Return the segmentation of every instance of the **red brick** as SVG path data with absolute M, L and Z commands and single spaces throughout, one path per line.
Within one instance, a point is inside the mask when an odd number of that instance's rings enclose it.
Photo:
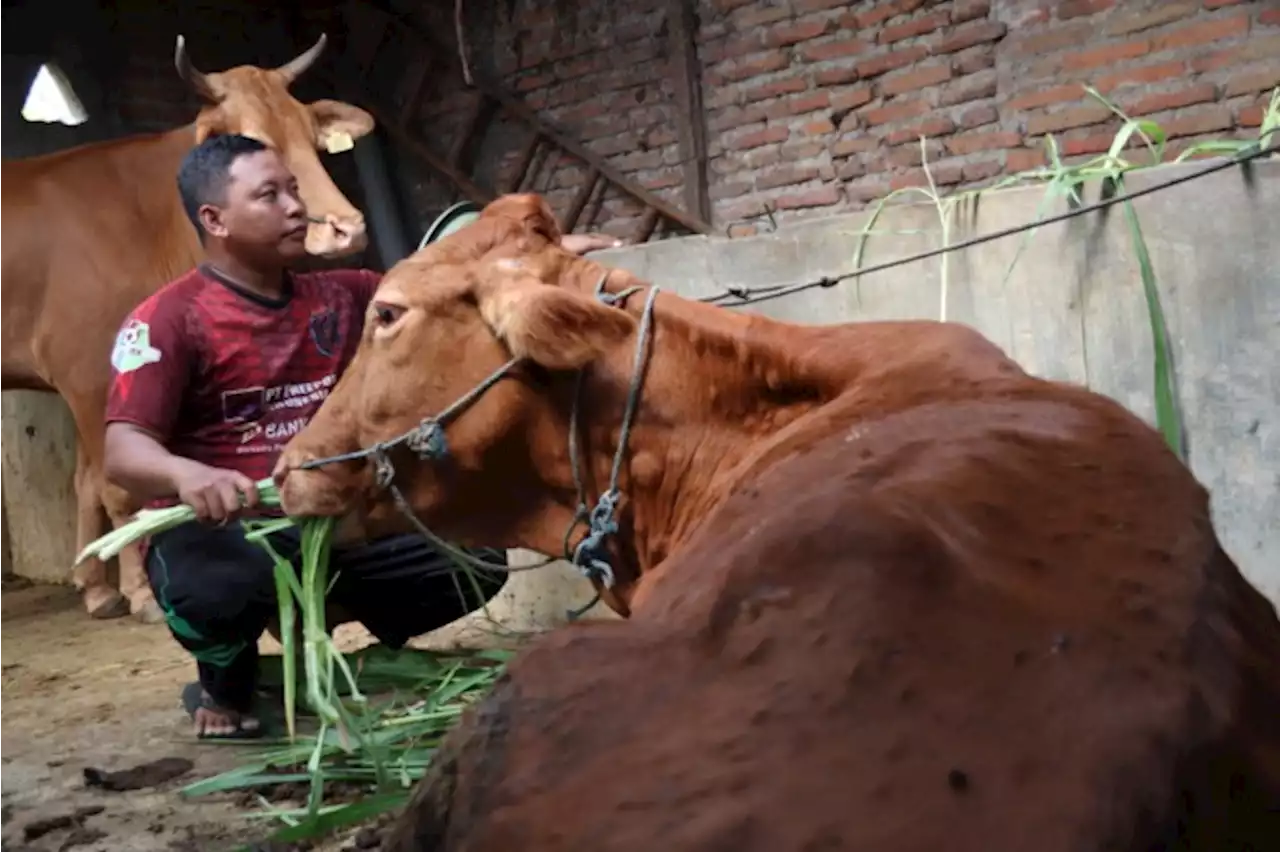
M 826 149 L 826 141 L 791 141 L 779 147 L 781 162 L 794 163 L 820 156 Z
M 652 191 L 681 186 L 683 182 L 682 173 L 681 169 L 673 169 L 664 171 L 640 180 L 641 186 L 648 190 Z
M 1027 123 L 1027 134 L 1034 135 L 1056 132 L 1077 127 L 1086 126 L 1102 123 L 1114 117 L 1112 111 L 1104 106 L 1090 104 L 1071 108 L 1056 112 L 1032 116 Z
M 817 179 L 819 175 L 819 170 L 817 166 L 783 166 L 778 168 L 760 172 L 756 178 L 755 185 L 757 190 L 769 190 L 802 183 Z
M 1046 157 L 1042 147 L 1033 149 L 1020 149 L 1008 151 L 1006 155 L 1006 170 L 1013 172 L 1029 171 L 1044 166 L 1046 162 Z
M 778 80 L 751 88 L 742 90 L 741 97 L 744 103 L 748 103 L 807 91 L 808 85 L 802 77 L 792 77 Z
M 864 121 L 870 125 L 883 124 L 918 117 L 928 112 L 928 106 L 924 101 L 916 100 L 917 101 L 898 102 L 877 108 L 864 111 L 861 115 Z
M 790 65 L 790 60 L 784 52 L 773 52 L 752 60 L 740 61 L 733 66 L 719 71 L 727 81 L 740 81 L 780 70 Z
M 1280 67 L 1260 69 L 1256 71 L 1234 75 L 1228 81 L 1225 88 L 1225 96 L 1230 97 L 1245 94 L 1268 91 L 1280 85 Z
M 928 50 L 922 46 L 915 46 L 907 48 L 891 51 L 858 63 L 857 68 L 863 78 L 873 77 L 915 63 L 928 55 Z
M 867 172 L 867 165 L 860 159 L 849 159 L 841 162 L 836 171 L 836 176 L 842 180 L 850 180 L 864 176 Z
M 787 46 L 819 37 L 828 31 L 832 22 L 828 21 L 809 21 L 771 28 L 766 35 L 766 43 L 775 47 Z
M 830 151 L 832 156 L 838 158 L 867 153 L 877 150 L 880 146 L 880 141 L 874 137 L 862 135 L 860 136 L 843 138 L 835 142 L 831 147 Z
M 952 133 L 955 129 L 955 123 L 945 117 L 940 117 L 927 120 L 913 127 L 896 130 L 886 136 L 885 140 L 888 145 L 897 145 L 910 142 L 917 143 L 920 136 L 928 138 L 946 135 Z
M 949 186 L 963 182 L 963 171 L 961 166 L 957 164 L 944 164 L 936 166 L 930 165 L 929 174 L 936 186 Z M 913 186 L 925 187 L 929 186 L 929 179 L 922 168 L 891 177 L 890 186 L 892 190 L 902 189 Z
M 555 78 L 549 74 L 536 74 L 522 77 L 516 83 L 515 89 L 520 92 L 527 92 L 536 89 L 542 88 L 555 82 Z
M 904 167 L 921 165 L 922 161 L 921 146 L 917 138 L 914 144 L 902 145 L 891 150 L 887 158 L 888 162 L 895 166 Z M 925 153 L 930 163 L 941 157 L 944 151 L 943 145 L 937 140 L 926 140 L 924 144 Z
M 887 2 L 879 2 L 873 9 L 855 14 L 856 26 L 861 29 L 871 28 L 893 17 L 913 11 L 923 5 L 923 0 L 891 0 Z
M 1234 65 L 1240 65 L 1256 60 L 1273 60 L 1275 56 L 1280 55 L 1280 35 L 1262 35 L 1252 34 L 1248 40 L 1231 48 L 1219 51 L 1192 59 L 1191 69 L 1198 74 Z
M 1234 119 L 1229 108 L 1222 105 L 1214 105 L 1161 123 L 1168 138 L 1208 133 L 1230 129 L 1234 126 Z
M 1112 36 L 1125 35 L 1157 27 L 1195 14 L 1198 9 L 1198 3 L 1191 0 L 1182 0 L 1178 3 L 1171 0 L 1164 0 L 1150 11 L 1114 18 L 1108 22 L 1104 28 L 1105 33 Z
M 773 143 L 786 141 L 791 134 L 786 127 L 769 127 L 749 133 L 727 142 L 725 147 L 731 150 L 746 150 Z
M 791 115 L 801 115 L 830 107 L 831 103 L 829 94 L 823 90 L 787 99 L 786 104 L 788 110 Z
M 966 50 L 956 55 L 954 62 L 956 72 L 961 75 L 970 75 L 995 66 L 996 60 L 994 45 L 984 45 Z
M 975 79 L 970 78 L 940 87 L 940 91 L 936 98 L 940 107 L 952 106 L 961 103 L 993 97 L 997 94 L 998 88 L 997 78 L 993 75 L 987 77 Z
M 1096 32 L 1096 28 L 1087 22 L 1073 24 L 1049 29 L 1044 32 L 1038 32 L 1023 26 L 1013 37 L 1012 53 L 1025 56 L 1038 56 L 1064 49 L 1088 44 Z
M 1010 99 L 1007 104 L 1010 108 L 1019 109 L 1029 109 L 1041 107 L 1057 103 L 1080 100 L 1085 94 L 1083 87 L 1079 84 L 1066 84 L 1030 92 Z
M 891 96 L 932 86 L 946 81 L 951 78 L 951 70 L 949 65 L 944 64 L 928 67 L 920 67 L 885 78 L 879 85 L 879 89 L 882 95 Z
M 739 29 L 744 30 L 786 19 L 791 15 L 790 11 L 781 5 L 766 4 L 762 6 L 757 6 L 737 12 L 732 15 L 732 21 Z
M 833 133 L 836 129 L 835 125 L 828 119 L 823 118 L 808 122 L 801 127 L 801 132 L 809 136 L 823 135 Z
M 980 44 L 996 41 L 1004 37 L 1007 31 L 1007 25 L 1002 22 L 985 20 L 978 23 L 960 28 L 947 35 L 931 46 L 931 53 L 939 55 L 956 52 Z
M 1187 25 L 1157 38 L 1154 43 L 1157 50 L 1170 50 L 1208 43 L 1247 33 L 1249 26 L 1249 15 L 1241 14 L 1232 17 L 1211 21 Z
M 716 133 L 763 122 L 766 116 L 763 110 L 755 106 L 743 109 L 735 107 L 716 113 L 707 120 L 707 127 L 711 132 Z
M 1203 83 L 1194 85 L 1178 91 L 1148 95 L 1125 104 L 1125 111 L 1132 116 L 1140 116 L 1212 101 L 1216 99 L 1216 90 L 1213 84 Z
M 959 117 L 958 126 L 963 129 L 970 129 L 996 122 L 999 117 L 998 111 L 995 106 L 989 104 L 976 106 L 965 110 Z
M 823 11 L 836 8 L 844 8 L 848 6 L 848 0 L 795 0 L 792 4 L 797 14 L 801 15 L 812 12 Z
M 1115 140 L 1114 134 L 1103 133 L 1063 139 L 1059 141 L 1059 151 L 1061 155 L 1069 157 L 1087 154 L 1094 154 L 1108 151 Z M 1135 133 L 1130 142 L 1141 142 L 1140 138 Z
M 1280 26 L 1280 9 L 1270 9 L 1261 12 L 1258 19 L 1259 24 L 1267 26 Z
M 1055 4 L 1058 20 L 1068 20 L 1073 18 L 1091 15 L 1101 11 L 1105 11 L 1113 6 L 1115 0 L 1064 0 Z
M 1099 91 L 1105 93 L 1125 85 L 1148 84 L 1186 76 L 1186 64 L 1182 61 L 1171 61 L 1118 72 L 1098 77 L 1094 85 Z
M 860 78 L 855 66 L 848 67 L 827 69 L 815 73 L 814 78 L 815 84 L 819 86 L 837 86 L 853 82 Z
M 708 44 L 705 49 L 706 60 L 710 62 L 718 62 L 726 60 L 735 59 L 758 53 L 764 48 L 763 38 L 761 32 L 754 31 L 744 35 L 739 35 Z M 620 67 L 616 63 L 613 67 Z
M 999 162 L 992 160 L 966 164 L 962 165 L 962 175 L 965 182 L 970 183 L 989 179 L 1001 174 L 1003 170 Z
M 855 109 L 870 102 L 872 95 L 871 87 L 864 86 L 835 94 L 830 97 L 831 107 L 835 110 L 844 110 Z
M 806 62 L 819 62 L 851 56 L 865 52 L 870 47 L 866 43 L 854 38 L 841 38 L 837 40 L 820 44 L 805 44 L 800 49 L 800 55 Z
M 1084 70 L 1108 65 L 1147 54 L 1151 48 L 1148 41 L 1136 41 L 1096 48 L 1064 57 L 1062 61 L 1062 67 L 1067 70 Z
M 1260 127 L 1264 116 L 1264 108 L 1262 104 L 1243 108 L 1238 111 L 1236 117 L 1236 123 L 1242 127 Z
M 940 12 L 909 20 L 898 24 L 885 26 L 881 31 L 877 40 L 882 44 L 887 44 L 931 32 L 948 23 L 948 16 L 944 13 Z
M 765 209 L 763 201 L 754 197 L 727 204 L 717 206 L 717 212 L 724 221 L 734 222 L 762 214 Z
M 974 19 L 987 17 L 990 11 L 990 5 L 989 0 L 970 0 L 970 2 L 954 2 L 951 14 L 951 23 L 960 23 Z
M 781 196 L 774 200 L 773 205 L 777 210 L 785 210 L 823 207 L 838 204 L 841 200 L 841 194 L 838 186 L 832 185 L 825 186 L 805 191 Z
M 954 155 L 966 155 L 986 151 L 990 151 L 1016 147 L 1020 145 L 1022 140 L 1021 134 L 1012 132 L 991 132 L 987 133 L 972 133 L 956 135 L 946 141 L 947 150 Z
M 890 191 L 887 184 L 881 182 L 878 175 L 872 182 L 860 184 L 848 184 L 845 188 L 846 197 L 852 202 L 863 203 L 874 201 L 887 195 Z

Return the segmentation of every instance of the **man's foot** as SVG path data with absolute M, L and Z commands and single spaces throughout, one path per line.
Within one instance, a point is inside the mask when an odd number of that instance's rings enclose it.
M 260 720 L 250 715 L 219 707 L 198 683 L 191 683 L 184 688 L 182 696 L 184 706 L 193 721 L 196 737 L 203 739 L 254 739 L 262 736 L 263 731 Z
M 148 597 L 142 600 L 136 598 L 130 602 L 130 607 L 135 618 L 143 624 L 159 624 L 165 622 L 165 616 L 158 603 L 154 598 Z
M 130 608 L 129 601 L 116 590 L 104 585 L 86 586 L 82 591 L 82 598 L 86 610 L 93 619 L 105 620 L 123 617 L 129 614 Z

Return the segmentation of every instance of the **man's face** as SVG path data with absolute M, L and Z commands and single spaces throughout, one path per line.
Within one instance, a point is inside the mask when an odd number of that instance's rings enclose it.
M 265 150 L 236 157 L 229 170 L 224 202 L 221 206 L 207 205 L 201 209 L 201 215 L 208 233 L 223 240 L 232 254 L 251 262 L 268 263 L 290 262 L 304 257 L 308 222 L 306 209 L 298 193 L 297 181 L 276 152 Z

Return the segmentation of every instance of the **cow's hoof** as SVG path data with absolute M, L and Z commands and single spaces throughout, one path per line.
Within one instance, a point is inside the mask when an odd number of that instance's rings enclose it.
M 134 617 L 140 622 L 144 624 L 151 625 L 165 622 L 165 616 L 158 604 L 154 599 L 149 599 L 138 608 L 134 613 Z
M 85 594 L 85 606 L 91 618 L 101 620 L 117 619 L 126 616 L 130 613 L 130 606 L 128 600 L 118 592 L 113 590 L 104 591 L 88 590 Z

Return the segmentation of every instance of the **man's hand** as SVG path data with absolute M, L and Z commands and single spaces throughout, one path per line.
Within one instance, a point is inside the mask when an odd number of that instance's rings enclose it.
M 175 479 L 176 492 L 180 500 L 194 509 L 197 519 L 203 522 L 223 523 L 233 518 L 244 508 L 252 508 L 258 505 L 260 497 L 255 483 L 245 475 L 235 471 L 211 467 L 193 462 Z
M 560 246 L 570 253 L 581 255 L 591 251 L 620 247 L 625 244 L 623 240 L 600 233 L 590 233 L 586 234 L 566 234 L 561 237 Z

